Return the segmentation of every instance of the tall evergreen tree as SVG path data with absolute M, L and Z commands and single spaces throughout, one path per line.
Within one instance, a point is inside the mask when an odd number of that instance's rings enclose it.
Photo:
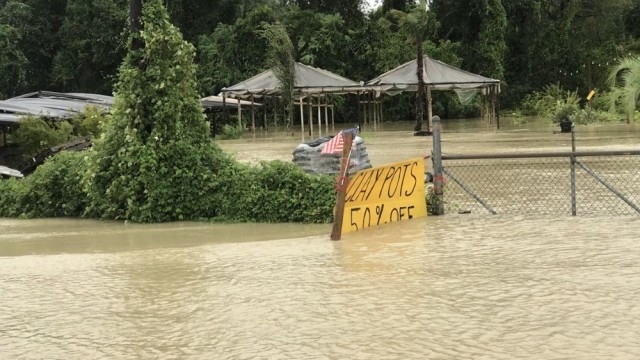
M 103 136 L 95 145 L 95 152 L 90 156 L 86 182 L 90 206 L 86 211 L 89 216 L 145 222 L 153 222 L 216 217 L 215 207 L 205 195 L 217 192 L 215 187 L 218 182 L 217 172 L 228 164 L 219 149 L 212 143 L 196 89 L 194 56 L 195 48 L 182 39 L 180 32 L 169 22 L 168 15 L 160 0 L 145 0 L 140 21 L 141 31 L 132 33 L 129 40 L 130 50 L 120 68 L 112 117 Z
M 293 115 L 293 94 L 295 83 L 295 63 L 292 43 L 284 27 L 279 23 L 274 24 L 265 24 L 261 34 L 269 44 L 267 59 L 267 63 L 274 73 L 280 84 L 280 92 L 282 100 L 286 110 L 286 128 L 288 129 L 291 124 Z

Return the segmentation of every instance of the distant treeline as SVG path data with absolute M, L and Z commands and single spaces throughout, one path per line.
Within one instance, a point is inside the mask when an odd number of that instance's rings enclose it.
M 429 6 L 439 24 L 426 37 L 424 48 L 427 55 L 472 72 L 503 80 L 501 106 L 506 109 L 518 106 L 526 94 L 541 90 L 548 84 L 559 84 L 562 88 L 586 95 L 592 88 L 604 88 L 609 67 L 621 57 L 636 54 L 640 48 L 640 0 L 431 0 Z M 365 0 L 165 0 L 171 20 L 197 49 L 198 91 L 203 95 L 219 93 L 220 89 L 253 76 L 267 67 L 267 45 L 260 32 L 265 23 L 282 23 L 294 45 L 295 60 L 331 71 L 357 81 L 366 81 L 415 57 L 415 48 L 392 26 L 381 26 L 383 17 L 391 20 L 394 10 L 408 11 L 415 3 L 409 0 L 384 0 L 378 8 L 367 10 Z M 128 29 L 128 0 L 0 0 L 0 99 L 38 90 L 111 94 L 118 69 L 125 55 Z M 436 93 L 433 111 L 446 117 L 466 116 L 468 111 L 458 103 L 455 94 Z M 412 100 L 409 96 L 395 100 L 388 108 L 391 118 L 410 118 L 411 107 L 405 104 Z

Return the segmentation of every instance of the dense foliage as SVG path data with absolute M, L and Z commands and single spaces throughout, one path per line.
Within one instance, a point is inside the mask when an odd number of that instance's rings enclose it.
M 640 50 L 640 0 L 501 0 L 430 0 L 430 11 L 440 25 L 438 32 L 425 38 L 425 53 L 438 59 L 456 58 L 463 69 L 503 80 L 501 108 L 516 108 L 527 94 L 542 90 L 548 84 L 557 83 L 564 89 L 578 92 L 582 99 L 593 88 L 605 89 L 609 68 L 621 58 L 635 54 Z M 366 81 L 414 57 L 415 51 L 396 30 L 379 26 L 379 20 L 396 10 L 408 12 L 417 1 L 380 1 L 381 7 L 368 11 L 361 0 L 336 1 L 282 0 L 166 0 L 166 4 L 172 21 L 197 48 L 198 90 L 201 95 L 218 93 L 220 89 L 252 76 L 268 67 L 267 44 L 259 33 L 265 24 L 282 23 L 294 47 L 295 60 L 323 68 L 358 81 Z M 116 69 L 125 54 L 127 5 L 125 0 L 0 0 L 0 98 L 37 90 L 56 90 L 111 93 L 117 80 Z M 408 120 L 413 117 L 413 99 L 394 97 L 385 100 L 386 119 Z M 454 96 L 434 94 L 434 109 L 450 109 L 445 116 L 478 115 L 473 111 L 447 103 Z M 352 121 L 353 101 L 343 101 L 337 115 L 337 121 Z M 438 46 L 444 42 L 452 44 L 445 52 L 434 53 L 431 44 Z
M 25 180 L 0 181 L 0 216 L 82 216 L 150 222 L 186 219 L 218 219 L 230 221 L 330 221 L 334 196 L 332 178 L 308 176 L 293 164 L 274 162 L 255 167 L 239 164 L 212 143 L 198 97 L 247 78 L 275 64 L 274 57 L 286 55 L 281 64 L 301 61 L 359 81 L 367 80 L 416 57 L 419 52 L 473 72 L 503 80 L 502 106 L 556 118 L 584 122 L 603 118 L 597 96 L 588 109 L 582 109 L 585 95 L 592 89 L 604 89 L 611 94 L 611 104 L 631 113 L 637 104 L 640 0 L 431 0 L 423 21 L 411 22 L 416 1 L 383 1 L 379 8 L 363 13 L 363 1 L 267 0 L 145 0 L 142 32 L 128 33 L 126 0 L 0 0 L 0 99 L 35 90 L 116 93 L 115 105 L 110 120 L 96 114 L 53 125 L 37 118 L 27 119 L 13 136 L 16 142 L 33 143 L 30 152 L 81 134 L 102 135 L 89 154 L 60 154 L 47 162 Z M 478 104 L 461 105 L 454 93 L 435 93 L 433 110 L 444 117 L 478 116 Z M 412 118 L 415 101 L 409 94 L 385 98 L 385 119 L 404 120 Z M 355 97 L 338 99 L 337 120 L 353 123 Z M 402 33 L 392 26 L 381 26 L 384 22 L 410 26 Z M 133 38 L 145 45 L 126 52 Z M 286 53 L 269 52 L 286 44 Z M 228 128 L 230 136 L 242 128 Z
M 0 217 L 30 217 L 77 217 L 82 215 L 87 203 L 87 197 L 80 185 L 84 174 L 85 153 L 62 153 L 45 162 L 43 165 L 39 166 L 35 172 L 23 180 L 0 180 Z
M 58 126 L 65 125 L 65 136 L 86 134 L 101 135 L 95 142 L 94 150 L 87 153 L 63 153 L 50 159 L 24 180 L 0 181 L 0 216 L 46 217 L 65 216 L 80 216 L 148 222 L 207 219 L 217 219 L 229 221 L 306 222 L 331 222 L 335 194 L 331 177 L 311 177 L 294 164 L 279 162 L 267 163 L 254 167 L 240 164 L 224 153 L 211 141 L 196 90 L 195 76 L 194 49 L 171 23 L 160 0 L 146 1 L 142 14 L 142 31 L 129 37 L 132 44 L 137 36 L 143 47 L 131 49 L 120 68 L 114 108 L 109 119 L 90 107 L 83 115 L 69 122 L 59 121 Z M 48 128 L 42 119 L 26 119 L 16 137 L 27 131 L 33 138 L 46 138 L 39 131 L 46 135 L 57 134 L 56 129 Z

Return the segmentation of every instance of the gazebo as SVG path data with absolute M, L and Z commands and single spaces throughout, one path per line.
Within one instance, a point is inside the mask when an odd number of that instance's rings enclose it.
M 328 110 L 331 109 L 331 122 L 334 123 L 334 108 L 325 97 L 329 94 L 335 94 L 358 93 L 364 91 L 362 84 L 325 70 L 296 62 L 293 95 L 298 100 L 295 104 L 300 106 L 302 134 L 304 140 L 304 111 L 305 99 L 308 110 L 309 135 L 313 137 L 313 106 L 317 107 L 317 114 L 319 134 L 321 136 L 322 117 L 321 108 L 324 108 L 324 117 L 327 134 L 329 130 Z M 237 84 L 221 89 L 222 97 L 231 97 L 241 99 L 247 99 L 252 102 L 257 98 L 264 97 L 263 104 L 266 103 L 266 98 L 280 96 L 280 88 L 281 84 L 272 70 L 268 70 Z M 252 125 L 255 129 L 255 120 L 252 114 Z M 317 100 L 314 106 L 314 96 Z
M 484 99 L 482 110 L 482 117 L 487 119 L 490 124 L 496 121 L 498 115 L 496 109 L 498 95 L 500 91 L 500 81 L 472 73 L 452 66 L 437 60 L 424 56 L 423 78 L 425 83 L 427 95 L 427 111 L 429 125 L 432 117 L 431 96 L 431 90 L 480 90 Z M 406 91 L 417 91 L 418 84 L 417 75 L 417 60 L 414 59 L 391 70 L 367 82 L 365 87 L 374 92 L 376 99 L 382 94 L 394 95 Z

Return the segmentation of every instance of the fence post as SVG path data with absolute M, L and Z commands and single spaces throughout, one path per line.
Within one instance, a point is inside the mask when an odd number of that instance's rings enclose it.
M 575 153 L 576 149 L 575 142 L 575 126 L 573 122 L 571 125 L 571 138 L 572 154 L 570 158 L 570 163 L 571 185 L 571 208 L 572 216 L 576 216 L 577 212 L 576 205 L 576 179 L 575 168 L 576 160 Z
M 434 192 L 437 207 L 436 212 L 437 215 L 444 215 L 443 189 L 444 181 L 442 163 L 441 140 L 441 121 L 438 115 L 432 117 L 433 151 L 432 157 L 433 161 L 434 181 Z

